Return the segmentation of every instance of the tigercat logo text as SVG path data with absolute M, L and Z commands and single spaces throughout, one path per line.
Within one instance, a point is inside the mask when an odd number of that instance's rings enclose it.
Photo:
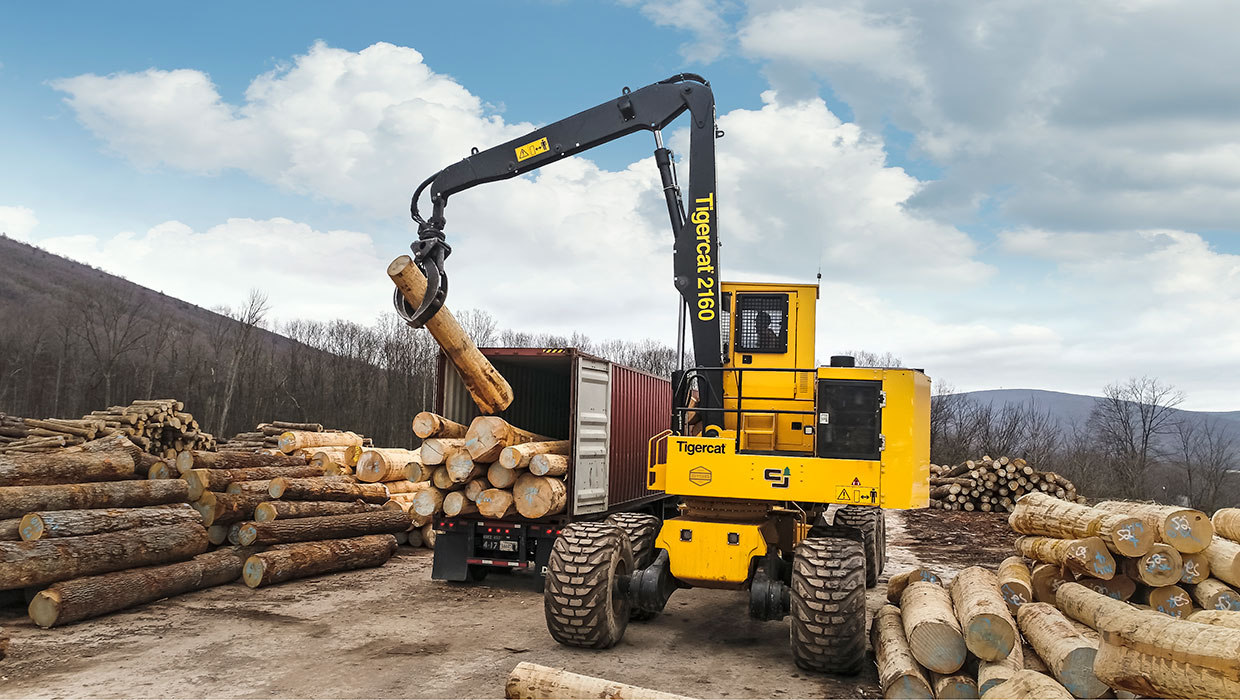
M 705 197 L 695 199 L 695 205 L 691 217 L 692 224 L 696 225 L 696 260 L 697 282 L 697 318 L 702 321 L 710 321 L 715 319 L 717 297 L 714 262 L 712 258 L 714 247 L 714 237 L 712 233 L 713 215 L 715 207 L 714 192 Z
M 678 447 L 679 452 L 685 453 L 692 455 L 704 453 L 717 454 L 726 454 L 726 445 L 722 443 L 718 444 L 706 444 L 679 442 Z

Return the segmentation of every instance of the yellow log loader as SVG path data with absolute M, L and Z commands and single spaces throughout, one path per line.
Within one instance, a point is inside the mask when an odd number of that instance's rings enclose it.
M 446 295 L 444 215 L 448 197 L 473 186 L 518 175 L 629 134 L 649 130 L 675 239 L 673 281 L 680 295 L 680 343 L 689 325 L 695 366 L 674 372 L 670 427 L 648 441 L 648 487 L 680 497 L 679 515 L 665 519 L 649 514 L 619 513 L 598 522 L 572 522 L 555 541 L 547 566 L 544 600 L 548 630 L 558 642 L 575 647 L 608 648 L 620 641 L 630 620 L 654 619 L 676 589 L 709 588 L 748 590 L 749 616 L 762 620 L 790 619 L 790 641 L 795 662 L 804 669 L 843 674 L 859 673 L 865 660 L 865 588 L 875 585 L 884 565 L 886 532 L 883 510 L 928 506 L 930 379 L 919 369 L 854 366 L 851 357 L 835 356 L 827 366 L 817 366 L 815 345 L 818 284 L 722 283 L 718 250 L 719 225 L 714 142 L 720 137 L 711 85 L 699 75 L 680 74 L 613 99 L 501 145 L 477 152 L 431 176 L 415 190 L 411 210 L 420 230 L 414 258 L 428 278 L 428 292 L 416 310 L 397 293 L 397 308 L 412 325 L 420 326 L 442 306 Z M 690 180 L 686 199 L 677 180 L 672 152 L 663 145 L 661 130 L 685 113 L 690 119 Z M 432 214 L 424 219 L 417 202 L 429 187 Z

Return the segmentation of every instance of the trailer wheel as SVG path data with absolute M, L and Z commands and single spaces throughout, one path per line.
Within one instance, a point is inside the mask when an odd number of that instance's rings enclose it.
M 549 561 L 544 590 L 544 611 L 549 632 L 556 641 L 567 646 L 591 648 L 609 648 L 621 641 L 630 617 L 630 603 L 620 584 L 633 570 L 633 554 L 628 535 L 618 527 L 604 523 L 573 523 L 564 529 L 554 544 Z
M 836 511 L 834 518 L 835 525 L 849 527 L 860 532 L 865 552 L 865 562 L 866 568 L 865 577 L 867 589 L 876 586 L 885 563 L 885 525 L 882 509 L 863 506 L 846 506 Z
M 803 540 L 796 548 L 792 578 L 790 638 L 794 661 L 802 669 L 836 674 L 855 675 L 862 670 L 866 654 L 865 623 L 865 556 L 863 546 L 854 539 L 839 537 L 815 537 Z
M 615 513 L 606 519 L 607 523 L 620 528 L 628 535 L 632 548 L 635 568 L 640 569 L 649 566 L 654 560 L 656 539 L 663 522 L 657 516 L 640 513 L 626 513 Z

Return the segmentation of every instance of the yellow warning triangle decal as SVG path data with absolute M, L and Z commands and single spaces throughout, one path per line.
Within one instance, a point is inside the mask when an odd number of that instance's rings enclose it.
M 849 495 L 846 489 L 841 489 L 841 492 L 837 498 L 837 500 L 841 500 L 846 501 L 850 500 Z

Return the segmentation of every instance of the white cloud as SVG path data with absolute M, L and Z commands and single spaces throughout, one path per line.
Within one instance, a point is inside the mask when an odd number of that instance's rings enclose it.
M 200 232 L 178 221 L 166 221 L 142 233 L 124 232 L 106 237 L 97 235 L 54 236 L 40 240 L 38 245 L 51 252 L 70 257 L 123 276 L 133 282 L 205 307 L 234 306 L 242 302 L 248 288 L 260 288 L 268 295 L 274 314 L 279 317 L 344 318 L 367 322 L 390 307 L 391 284 L 383 273 L 388 261 L 376 251 L 373 240 L 364 233 L 344 230 L 318 231 L 305 224 L 280 218 L 265 220 L 235 218 Z
M 765 73 L 778 84 L 803 82 L 806 73 L 827 84 L 853 110 L 859 123 L 875 131 L 888 123 L 915 135 L 913 154 L 929 157 L 946 169 L 941 181 L 929 184 L 912 203 L 947 220 L 960 221 L 989 198 L 1001 216 L 1019 224 L 1058 230 L 1127 229 L 1148 227 L 1234 229 L 1240 213 L 1240 72 L 1223 68 L 1240 62 L 1240 15 L 1230 2 L 1171 3 L 1110 0 L 1068 6 L 1031 0 L 999 3 L 856 0 L 828 5 L 813 1 L 749 0 L 747 16 L 736 29 L 742 52 L 766 65 Z
M 34 211 L 26 207 L 18 206 L 0 206 L 0 232 L 11 238 L 19 240 L 27 240 L 30 234 L 38 224 Z
M 679 47 L 682 57 L 693 63 L 710 63 L 723 54 L 730 39 L 730 30 L 724 18 L 725 3 L 718 0 L 621 0 L 622 4 L 639 6 L 642 14 L 659 26 L 667 26 L 685 30 L 694 35 L 694 40 Z

